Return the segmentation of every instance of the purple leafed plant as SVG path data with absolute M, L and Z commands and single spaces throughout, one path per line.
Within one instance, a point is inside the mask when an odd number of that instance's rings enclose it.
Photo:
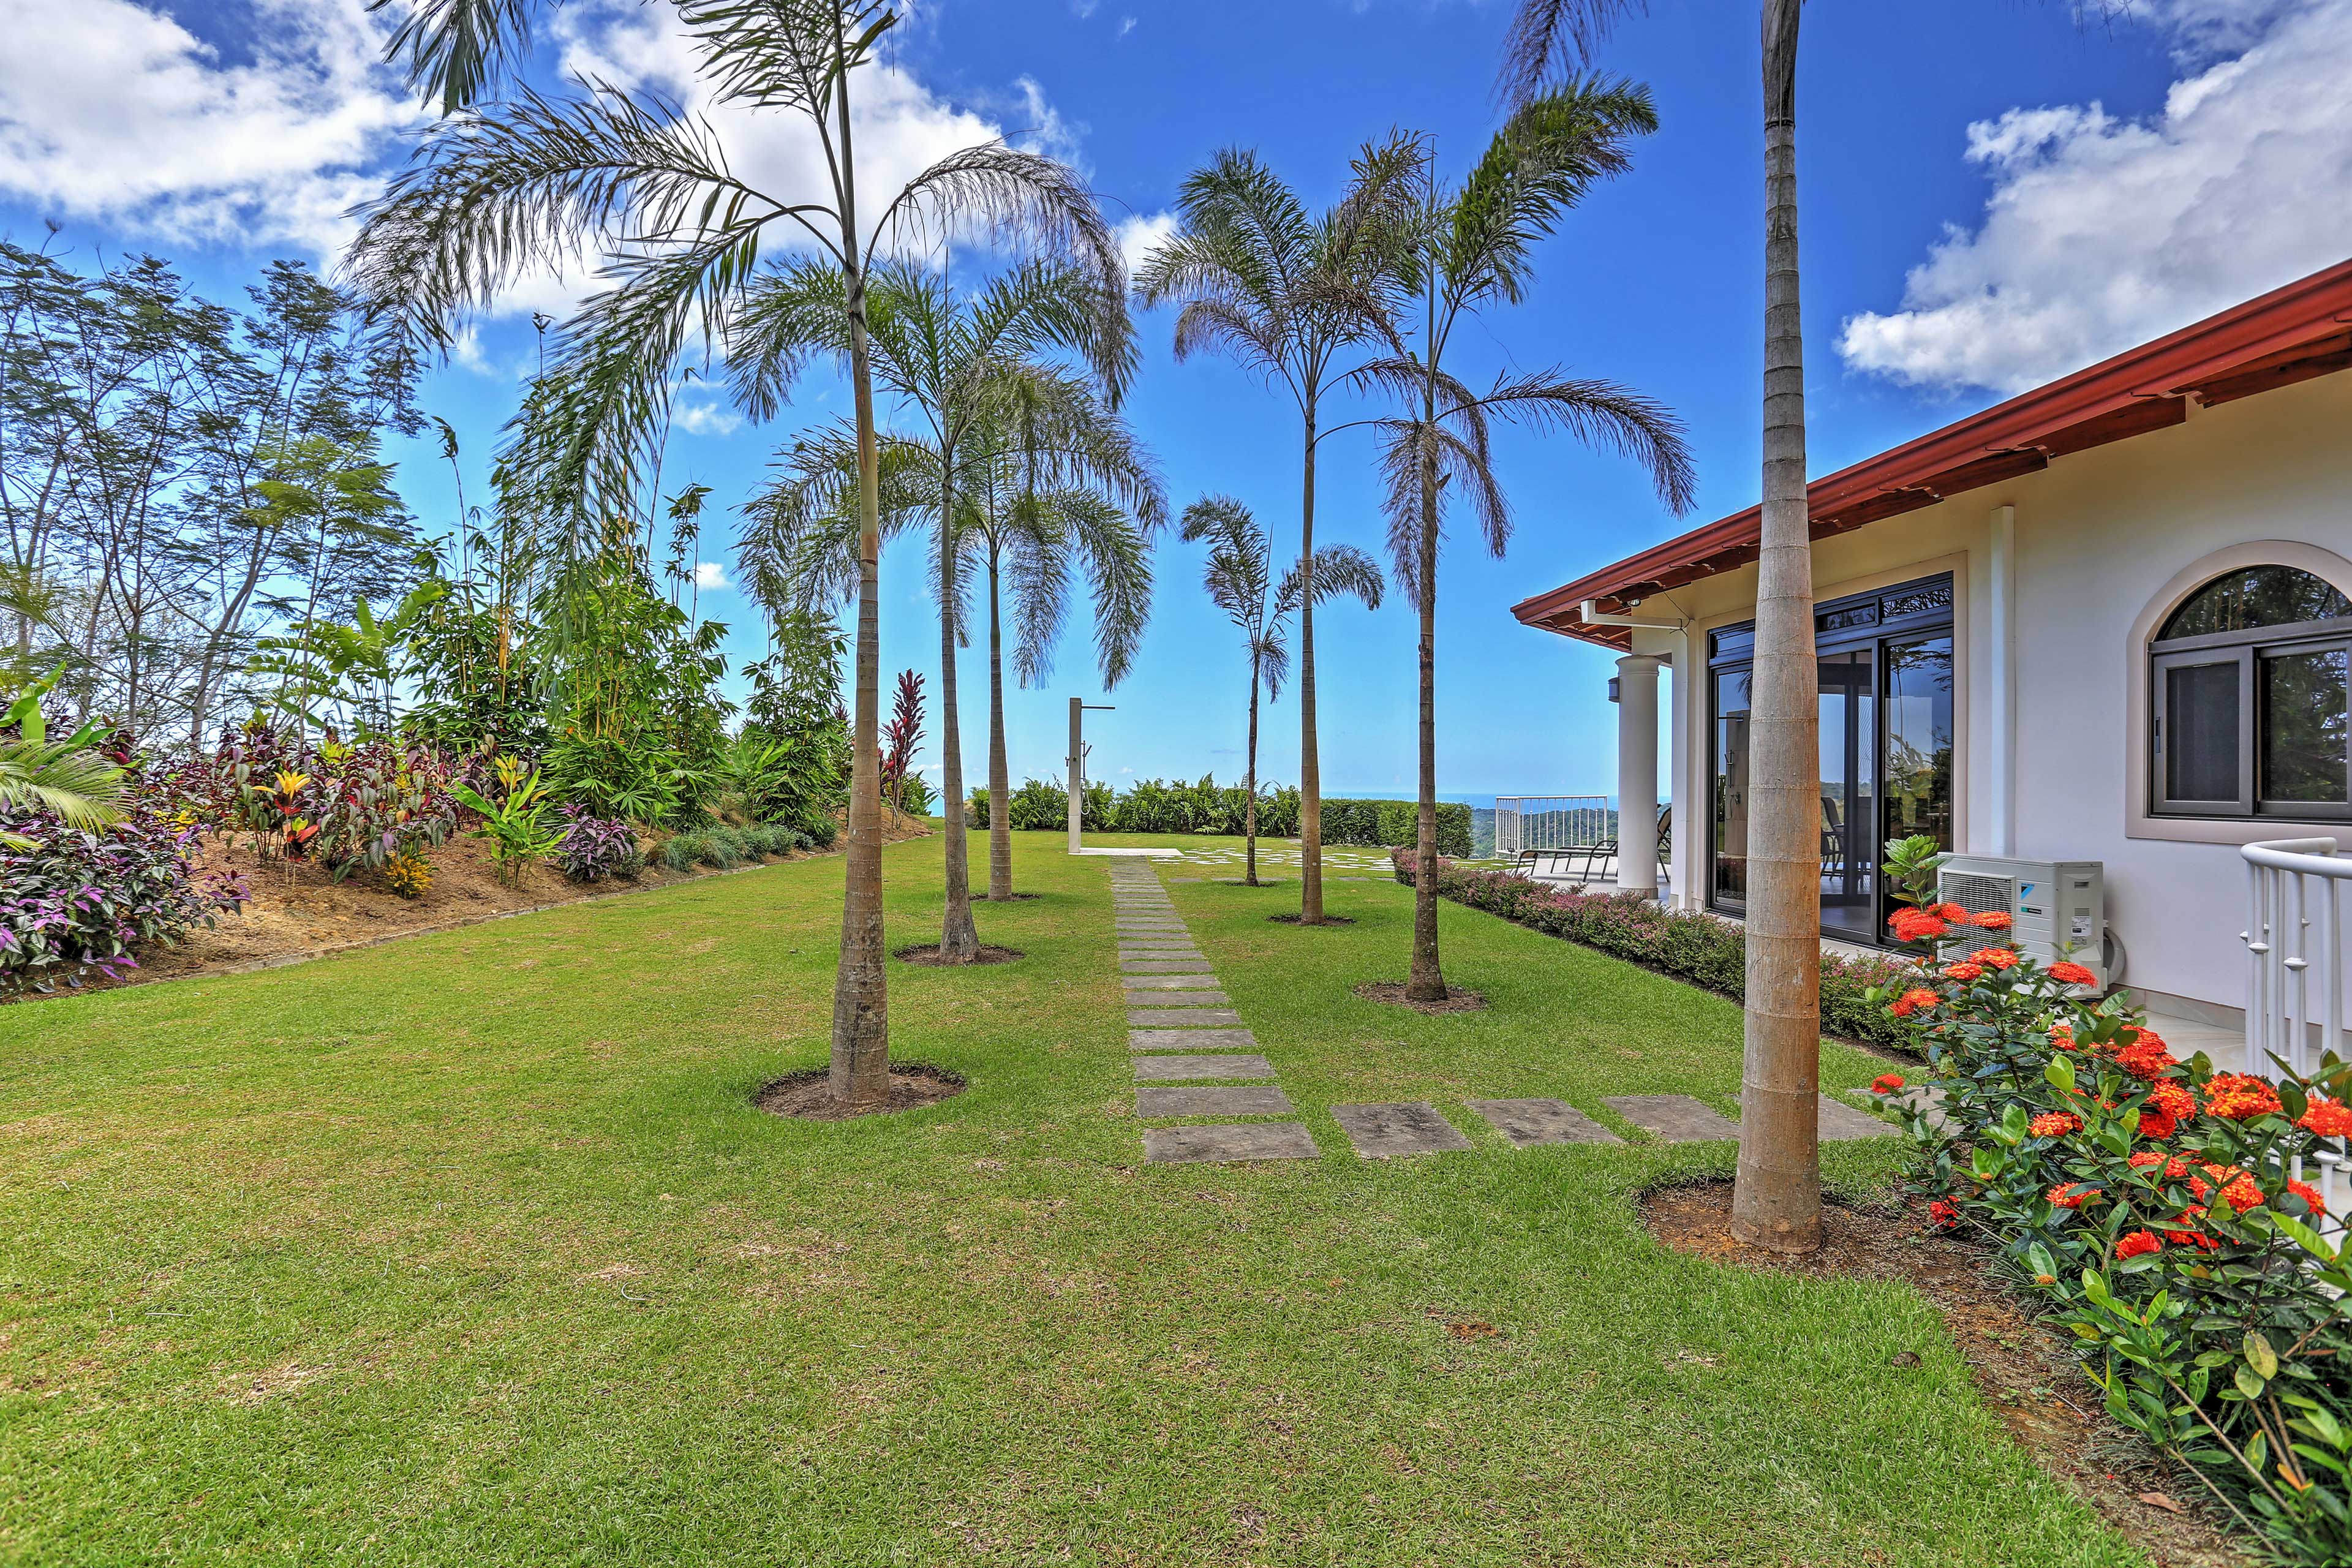
M 583 806 L 572 805 L 560 810 L 566 825 L 551 859 L 573 881 L 592 882 L 611 874 L 633 878 L 643 868 L 644 859 L 634 826 L 624 819 L 594 817 Z
M 59 982 L 77 987 L 93 974 L 114 980 L 137 965 L 134 950 L 148 943 L 173 944 L 187 932 L 242 906 L 249 895 L 241 879 L 228 871 L 199 875 L 194 862 L 199 830 L 175 826 L 143 810 L 100 832 L 75 829 L 46 813 L 0 809 L 0 830 L 35 841 L 32 849 L 0 849 L 0 994 L 16 990 L 52 991 Z

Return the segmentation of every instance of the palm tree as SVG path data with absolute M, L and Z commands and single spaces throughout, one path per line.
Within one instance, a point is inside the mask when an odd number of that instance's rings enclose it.
M 841 958 L 835 993 L 830 1089 L 836 1104 L 851 1113 L 881 1108 L 889 1091 L 878 775 L 878 490 L 866 296 L 868 273 L 883 246 L 913 228 L 964 226 L 1032 242 L 1118 288 L 1121 263 L 1083 182 L 1065 163 L 995 143 L 969 148 L 937 162 L 894 195 L 870 226 L 859 218 L 850 85 L 896 17 L 874 0 L 674 0 L 719 102 L 798 116 L 813 132 L 827 177 L 813 191 L 763 192 L 735 173 L 707 121 L 601 86 L 562 102 L 514 84 L 506 101 L 477 106 L 523 53 L 535 0 L 419 0 L 393 42 L 416 86 L 440 98 L 445 115 L 365 219 L 346 267 L 373 315 L 401 324 L 421 343 L 446 346 L 460 317 L 483 308 L 524 268 L 566 248 L 596 247 L 611 284 L 563 326 L 558 360 L 502 464 L 517 492 L 574 521 L 629 515 L 664 421 L 677 362 L 694 336 L 757 355 L 763 345 L 730 338 L 731 321 L 766 241 L 782 235 L 827 256 L 840 271 L 856 416 L 860 521 L 853 766 Z M 753 379 L 746 411 L 769 418 L 787 374 Z M 805 355 L 805 340 L 774 345 L 770 360 L 780 373 Z
M 1036 260 L 1014 268 L 971 295 L 957 296 L 943 277 L 895 262 L 877 268 L 868 288 L 872 360 L 877 379 L 921 418 L 935 470 L 933 576 L 940 585 L 954 581 L 965 467 L 998 382 L 1049 349 L 1076 352 L 1114 405 L 1125 389 L 1136 360 L 1122 276 L 1112 288 L 1093 272 L 1058 261 Z M 846 348 L 838 273 L 830 266 L 809 262 L 765 272 L 751 288 L 735 323 L 736 335 L 759 349 L 740 361 L 740 373 L 755 380 L 790 369 L 792 353 L 803 346 Z M 944 964 L 967 964 L 976 960 L 980 944 L 972 914 L 961 738 L 957 651 L 963 639 L 957 595 L 939 594 L 945 903 L 939 957 Z
M 1460 188 L 1440 193 L 1432 159 L 1423 167 L 1424 219 L 1413 249 L 1413 278 L 1421 295 L 1420 351 L 1370 363 L 1356 377 L 1400 393 L 1410 412 L 1381 424 L 1394 574 L 1419 614 L 1419 784 L 1415 923 L 1406 998 L 1424 1003 L 1446 999 L 1437 935 L 1434 668 L 1436 569 L 1441 534 L 1441 491 L 1468 500 L 1491 554 L 1503 556 L 1512 528 L 1507 500 L 1490 468 L 1489 417 L 1562 427 L 1589 443 L 1607 446 L 1646 465 L 1665 503 L 1679 514 L 1691 505 L 1695 481 L 1679 420 L 1645 396 L 1607 382 L 1570 379 L 1550 372 L 1501 381 L 1479 396 L 1443 368 L 1458 326 L 1488 304 L 1518 302 L 1530 282 L 1530 251 L 1593 183 L 1629 167 L 1628 139 L 1654 132 L 1657 119 L 1647 89 L 1626 83 L 1580 82 L 1531 100 L 1517 109 Z
M 1318 420 L 1322 397 L 1339 374 L 1335 360 L 1345 349 L 1377 334 L 1393 292 L 1397 233 L 1415 216 L 1412 177 L 1420 154 L 1410 138 L 1396 137 L 1365 148 L 1353 164 L 1350 185 L 1338 206 L 1312 217 L 1297 194 L 1251 152 L 1226 149 L 1187 178 L 1179 195 L 1180 233 L 1148 257 L 1137 275 L 1137 291 L 1145 303 L 1180 302 L 1173 348 L 1180 361 L 1200 352 L 1219 351 L 1282 385 L 1292 395 L 1301 419 L 1302 489 L 1299 564 L 1307 583 L 1299 608 L 1301 760 L 1302 924 L 1323 921 L 1320 795 L 1312 584 Z
M 1382 597 L 1381 576 L 1371 558 L 1351 546 L 1325 546 L 1311 563 L 1292 565 L 1268 600 L 1273 555 L 1267 535 L 1244 505 L 1230 496 L 1210 495 L 1188 506 L 1181 521 L 1181 537 L 1189 542 L 1210 540 L 1211 551 L 1203 570 L 1203 585 L 1210 598 L 1243 634 L 1250 671 L 1244 787 L 1245 886 L 1257 887 L 1257 761 L 1260 689 L 1269 701 L 1276 700 L 1288 667 L 1287 622 L 1302 606 L 1310 584 L 1318 599 L 1346 594 L 1377 611 Z
M 1818 1144 L 1820 912 L 1818 702 L 1807 493 L 1795 153 L 1795 75 L 1801 0 L 1760 0 L 1767 206 L 1762 489 L 1754 691 L 1749 731 L 1750 815 L 1746 922 L 1745 1038 L 1740 1144 L 1730 1225 L 1735 1236 L 1750 1244 L 1782 1252 L 1817 1251 L 1822 1240 Z M 1514 101 L 1528 101 L 1562 67 L 1588 59 L 1619 14 L 1646 9 L 1646 0 L 1521 0 L 1507 40 L 1503 89 Z
M 1150 540 L 1166 521 L 1166 500 L 1157 472 L 1124 420 L 1082 381 L 1050 366 L 1016 366 L 996 380 L 982 460 L 974 464 L 967 544 L 985 568 L 990 678 L 989 787 L 989 900 L 1013 898 L 1003 691 L 1003 598 L 1008 576 L 1013 595 L 1015 675 L 1025 688 L 1046 679 L 1065 625 L 1075 567 L 1087 576 L 1094 607 L 1097 662 L 1106 689 L 1114 689 L 1129 671 L 1149 616 L 1151 583 Z
M 121 820 L 125 784 L 125 771 L 92 747 L 104 735 L 103 726 L 91 722 L 63 741 L 49 741 L 40 699 L 53 689 L 65 671 L 60 669 L 30 686 L 0 710 L 0 810 L 36 812 L 54 816 L 71 827 L 95 832 Z M 0 829 L 0 847 L 19 850 L 34 847 L 35 840 Z

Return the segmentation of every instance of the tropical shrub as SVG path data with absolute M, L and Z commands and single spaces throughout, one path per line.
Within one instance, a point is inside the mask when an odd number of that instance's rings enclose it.
M 851 746 L 845 724 L 830 715 L 818 721 L 783 732 L 749 727 L 734 744 L 724 765 L 727 777 L 742 796 L 744 809 L 752 821 L 791 826 L 813 842 L 829 844 L 836 832 L 834 814 L 846 805 Z
M 246 830 L 264 858 L 316 860 L 339 882 L 358 869 L 381 869 L 404 848 L 441 844 L 455 825 L 454 771 L 441 753 L 430 747 L 377 739 L 357 742 L 314 742 L 258 719 L 224 737 L 211 758 L 161 773 L 142 791 L 169 820 Z
M 1702 911 L 1670 910 L 1637 894 L 1590 893 L 1550 887 L 1514 874 L 1463 868 L 1441 859 L 1435 871 L 1440 896 L 1673 975 L 1738 1000 L 1745 994 L 1744 930 L 1738 924 Z M 1872 994 L 1898 973 L 1891 963 L 1823 954 L 1821 984 L 1822 1026 L 1827 1034 L 1910 1047 L 1912 1032 L 1890 1016 Z
M 635 827 L 625 820 L 593 816 L 582 805 L 568 805 L 558 809 L 563 825 L 550 858 L 572 881 L 592 882 L 611 875 L 633 879 L 642 870 L 645 862 Z
M 451 786 L 456 799 L 480 817 L 472 836 L 489 839 L 499 875 L 510 885 L 518 885 L 525 867 L 552 855 L 562 835 L 551 819 L 547 789 L 537 769 L 526 770 L 510 756 L 498 759 L 499 793 L 493 798 L 461 782 Z
M 621 818 L 651 826 L 683 820 L 709 790 L 677 754 L 665 747 L 610 738 L 597 739 L 572 733 L 560 738 L 540 759 L 551 798 L 602 818 Z
M 656 861 L 664 869 L 677 873 L 689 872 L 701 859 L 707 836 L 701 829 L 673 835 L 662 843 L 656 856 Z
M 1924 1051 L 1931 1090 L 1900 1113 L 1916 1153 L 1912 1186 L 1938 1224 L 1986 1241 L 1996 1265 L 2068 1333 L 2113 1417 L 2185 1465 L 2280 1561 L 2338 1564 L 2352 1558 L 2352 1263 L 2323 1234 L 2323 1194 L 2305 1181 L 2318 1158 L 2345 1159 L 2352 1126 L 2352 1067 L 2329 1056 L 2314 1074 L 2284 1070 L 2274 1079 L 2216 1071 L 2201 1054 L 2186 1062 L 2119 1003 L 2080 1000 L 2093 972 L 2067 962 L 2038 964 L 2007 942 L 2007 918 L 1928 903 L 1897 911 L 1895 933 L 1918 949 L 1919 962 L 1876 994 Z M 1874 1087 L 1891 1095 L 1905 1080 L 1890 1074 Z
M 93 972 L 112 980 L 136 965 L 135 949 L 146 943 L 173 944 L 188 931 L 241 908 L 249 895 L 234 873 L 197 874 L 194 860 L 200 830 L 174 825 L 151 811 L 139 810 L 105 829 L 73 828 L 51 814 L 17 807 L 0 807 L 0 992 L 26 989 L 47 993 L 59 981 L 77 987 Z
M 413 847 L 400 849 L 385 865 L 381 874 L 381 880 L 387 889 L 404 899 L 413 900 L 420 898 L 429 889 L 433 875 L 432 867 L 424 855 Z

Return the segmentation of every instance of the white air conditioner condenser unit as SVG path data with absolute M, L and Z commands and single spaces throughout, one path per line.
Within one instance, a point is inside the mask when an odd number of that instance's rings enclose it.
M 2089 968 L 2096 977 L 2096 990 L 2104 992 L 2109 980 L 2104 956 L 2105 923 L 2102 862 L 2049 862 L 1995 857 L 1950 855 L 1937 864 L 1937 901 L 1954 903 L 1974 914 L 2000 910 L 2012 917 L 2011 938 L 2021 952 L 2044 966 L 2064 959 Z

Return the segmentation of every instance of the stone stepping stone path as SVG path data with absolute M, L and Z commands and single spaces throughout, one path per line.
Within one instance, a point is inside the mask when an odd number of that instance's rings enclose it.
M 1138 1117 L 1145 1119 L 1202 1117 L 1295 1118 L 1296 1107 L 1277 1086 L 1231 1082 L 1276 1076 L 1172 905 L 1156 870 L 1147 864 L 1113 864 L 1110 868 L 1118 963 L 1128 1010 Z M 1160 1163 L 1315 1159 L 1319 1152 L 1307 1127 L 1297 1120 L 1147 1128 L 1142 1134 L 1146 1163 Z
M 1603 1103 L 1631 1122 L 1650 1132 L 1661 1142 L 1672 1143 L 1738 1139 L 1738 1126 L 1694 1098 L 1679 1095 L 1605 1096 Z M 1899 1129 L 1825 1093 L 1819 1096 L 1820 1141 L 1827 1142 L 1894 1135 Z
M 1553 1098 L 1493 1100 L 1468 1100 L 1465 1104 L 1518 1148 L 1552 1144 L 1596 1143 L 1622 1145 L 1622 1140 L 1597 1121 Z
M 1332 1105 L 1330 1110 L 1360 1156 L 1366 1158 L 1384 1158 L 1465 1151 L 1473 1147 L 1468 1139 L 1427 1101 L 1395 1103 Z

